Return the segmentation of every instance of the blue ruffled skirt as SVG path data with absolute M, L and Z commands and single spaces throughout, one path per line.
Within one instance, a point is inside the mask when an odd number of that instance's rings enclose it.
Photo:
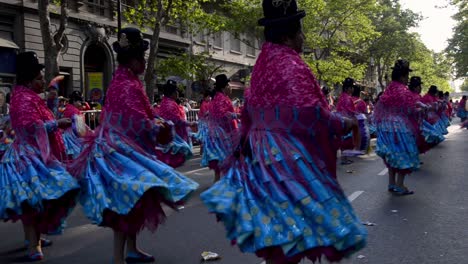
M 203 147 L 203 152 L 201 162 L 202 167 L 210 166 L 213 170 L 215 168 L 209 163 L 216 161 L 221 161 L 225 160 L 228 156 L 232 154 L 233 144 L 232 140 L 231 135 L 222 128 L 218 126 L 209 129 L 207 125 L 206 132 L 202 132 L 205 134 L 202 139 Z
M 208 124 L 203 120 L 199 120 L 198 125 L 198 132 L 194 135 L 195 139 L 199 141 L 201 144 L 201 165 L 202 167 L 206 167 L 209 163 L 209 157 L 207 153 L 209 153 L 207 147 L 208 143 L 207 142 L 209 139 L 209 131 Z
M 20 219 L 26 223 L 37 225 L 42 233 L 55 233 L 60 232 L 66 218 L 75 206 L 79 188 L 77 181 L 71 176 L 60 162 L 51 160 L 48 164 L 44 163 L 38 150 L 28 145 L 22 145 L 8 148 L 3 157 L 0 164 L 0 219 L 16 221 Z
M 82 149 L 82 143 L 80 139 L 76 135 L 73 131 L 72 129 L 66 129 L 62 134 L 66 152 L 67 155 L 72 156 L 72 158 L 75 158 L 81 153 Z
M 161 161 L 169 165 L 174 168 L 182 166 L 185 162 L 193 157 L 192 147 L 191 142 L 187 142 L 180 137 L 179 135 L 175 134 L 173 140 L 169 144 L 156 147 L 157 158 Z
M 86 152 L 89 152 L 85 169 L 80 176 L 80 182 L 82 189 L 80 200 L 86 215 L 94 224 L 110 227 L 125 233 L 134 234 L 146 227 L 154 231 L 164 218 L 164 213 L 161 207 L 162 202 L 174 208 L 179 203 L 183 203 L 199 185 L 190 179 L 185 177 L 149 153 L 139 151 L 121 139 L 119 134 L 111 134 L 107 137 L 113 142 L 110 144 L 101 138 L 97 138 Z
M 426 142 L 430 144 L 436 145 L 445 140 L 445 138 L 443 134 L 438 131 L 435 127 L 425 120 L 424 119 L 420 127 L 423 136 Z
M 416 136 L 404 119 L 396 116 L 391 120 L 387 120 L 376 123 L 377 133 L 376 153 L 381 157 L 390 168 L 406 172 L 410 172 L 419 169 L 420 165 L 418 147 L 416 143 Z
M 288 261 L 306 258 L 315 260 L 324 255 L 331 260 L 338 260 L 364 247 L 366 243 L 367 231 L 354 213 L 352 207 L 336 181 L 320 167 L 324 165 L 308 152 L 303 144 L 293 136 L 283 136 L 273 133 L 266 132 L 266 134 L 258 137 L 263 142 L 251 143 L 257 154 L 252 162 L 248 157 L 245 162 L 236 161 L 222 178 L 208 190 L 201 194 L 201 198 L 211 212 L 216 214 L 219 220 L 224 223 L 228 239 L 236 243 L 243 252 L 254 252 L 260 257 L 277 259 L 282 258 Z
M 461 118 L 462 119 L 466 118 L 468 116 L 467 111 L 464 110 L 466 109 L 460 108 L 457 111 L 457 117 Z

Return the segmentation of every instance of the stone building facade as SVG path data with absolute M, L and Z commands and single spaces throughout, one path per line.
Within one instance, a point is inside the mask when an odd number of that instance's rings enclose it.
M 59 57 L 59 62 L 61 74 L 67 77 L 59 94 L 67 96 L 74 90 L 83 91 L 88 100 L 95 89 L 100 89 L 104 92 L 112 77 L 112 73 L 116 66 L 115 55 L 110 45 L 116 40 L 117 19 L 115 15 L 115 0 L 69 0 L 70 16 L 67 28 L 65 32 L 65 46 Z M 42 60 L 44 56 L 37 6 L 37 0 L 0 0 L 0 60 L 7 63 L 0 63 L 0 88 L 7 93 L 14 81 L 14 54 L 18 51 L 35 51 Z M 222 32 L 211 35 L 199 34 L 195 36 L 189 35 L 178 27 L 168 26 L 161 31 L 160 38 L 160 48 L 157 56 L 162 58 L 188 51 L 198 52 L 207 51 L 212 52 L 215 62 L 224 66 L 227 74 L 235 79 L 243 73 L 248 72 L 254 64 L 259 51 L 248 46 L 226 32 Z M 58 28 L 58 16 L 52 13 L 52 27 Z M 150 39 L 151 31 L 145 30 L 146 37 Z M 242 83 L 234 82 L 235 86 L 242 89 Z

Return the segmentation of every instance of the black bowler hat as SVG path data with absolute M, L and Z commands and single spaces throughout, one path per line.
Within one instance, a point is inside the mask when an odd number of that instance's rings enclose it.
M 356 84 L 354 79 L 349 77 L 345 79 L 342 84 L 343 86 L 343 88 L 354 87 Z
M 143 36 L 140 30 L 136 28 L 129 27 L 120 30 L 118 34 L 118 41 L 113 44 L 113 48 L 115 52 L 120 53 L 125 52 L 131 50 L 144 52 L 144 51 L 148 50 L 149 46 L 149 42 L 143 39 Z
M 410 83 L 409 85 L 413 87 L 416 87 L 424 83 L 422 81 L 421 78 L 422 77 L 416 76 L 412 76 L 410 79 Z
M 177 87 L 177 82 L 173 80 L 168 80 L 166 83 L 166 85 L 169 85 Z
M 410 67 L 410 65 L 409 61 L 402 59 L 400 59 L 396 61 L 394 67 L 392 67 L 393 70 L 404 71 L 412 72 L 413 71 Z
M 271 26 L 283 24 L 292 21 L 296 21 L 303 18 L 307 15 L 304 10 L 298 10 L 297 4 L 295 0 L 263 0 L 262 6 L 263 6 L 264 17 L 258 21 L 259 25 L 264 26 Z
M 45 66 L 44 65 L 39 63 L 39 60 L 36 53 L 31 51 L 27 52 L 19 53 L 16 58 L 16 76 L 17 80 L 26 81 L 30 81 L 34 79 L 39 73 L 39 72 L 45 68 Z
M 177 83 L 176 81 L 172 80 L 168 80 L 164 86 L 163 87 L 163 94 L 166 96 L 171 96 L 178 90 Z
M 217 75 L 215 78 L 216 81 L 215 84 L 216 87 L 225 87 L 230 81 L 226 75 L 224 74 L 219 74 L 221 75 Z
M 84 101 L 82 96 L 81 92 L 77 91 L 73 91 L 70 96 L 69 98 L 71 103 L 76 102 L 82 102 Z

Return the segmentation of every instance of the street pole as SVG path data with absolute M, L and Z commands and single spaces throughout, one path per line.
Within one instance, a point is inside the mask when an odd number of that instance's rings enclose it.
M 117 0 L 117 9 L 118 23 L 117 21 L 118 25 L 118 32 L 120 32 L 122 25 L 121 26 L 122 21 L 122 17 L 121 19 L 122 14 L 120 13 L 122 13 L 121 6 L 121 0 Z

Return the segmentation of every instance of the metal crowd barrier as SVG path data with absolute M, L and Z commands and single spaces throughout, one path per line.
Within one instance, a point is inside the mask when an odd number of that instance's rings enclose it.
M 90 110 L 88 111 L 82 111 L 82 112 L 85 117 L 86 124 L 92 129 L 94 130 L 99 124 L 99 118 L 101 111 L 102 110 Z M 198 121 L 198 117 L 199 109 L 191 109 L 187 114 L 187 121 L 190 122 L 194 122 Z
M 93 131 L 99 124 L 99 118 L 101 111 L 102 110 L 90 110 L 86 111 L 82 111 L 82 112 L 85 117 L 85 121 L 89 128 L 90 127 Z
M 188 110 L 187 117 L 187 121 L 189 122 L 193 122 L 198 121 L 198 114 L 200 110 L 198 109 L 193 109 L 189 111 Z

